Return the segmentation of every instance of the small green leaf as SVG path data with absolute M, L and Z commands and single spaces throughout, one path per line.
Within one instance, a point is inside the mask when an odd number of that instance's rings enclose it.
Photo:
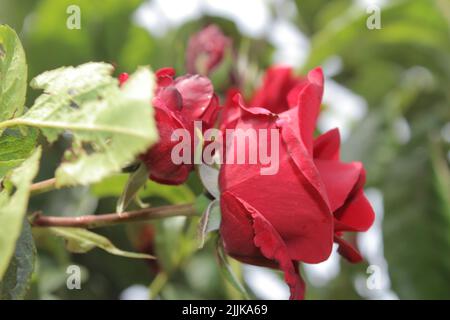
M 223 248 L 219 243 L 216 250 L 216 252 L 218 261 L 221 268 L 222 273 L 232 286 L 242 294 L 244 298 L 248 300 L 249 296 L 247 291 L 243 285 L 240 282 L 229 264 L 226 256 L 223 250 Z M 221 241 L 220 238 L 219 241 Z
M 2 232 L 0 232 L 0 280 L 3 278 L 10 261 L 13 256 L 17 241 L 21 231 L 24 217 L 27 210 L 31 183 L 37 173 L 39 165 L 39 161 L 41 154 L 41 150 L 39 147 L 29 158 L 22 163 L 22 165 L 13 170 L 3 183 L 5 187 L 0 193 L 0 226 L 2 226 Z
M 220 226 L 221 218 L 220 204 L 218 200 L 214 200 L 210 202 L 207 208 L 203 214 L 199 224 L 198 228 L 199 248 L 203 248 L 207 234 L 210 232 L 218 230 Z
M 195 199 L 195 195 L 186 185 L 172 186 L 159 184 L 148 179 L 146 183 L 140 190 L 138 195 L 140 198 L 153 197 L 158 197 L 163 199 L 172 204 L 177 204 L 193 202 Z M 117 174 L 102 180 L 102 181 L 92 185 L 91 190 L 94 195 L 98 197 L 118 197 L 122 194 L 127 182 L 127 174 Z
M 209 193 L 217 199 L 220 198 L 220 193 L 218 184 L 219 170 L 208 165 L 204 164 L 200 164 L 199 167 L 199 175 L 203 185 Z
M 122 88 L 118 88 L 118 81 L 110 75 L 114 69 L 111 65 L 103 63 L 87 63 L 75 68 L 67 67 L 46 72 L 33 79 L 32 86 L 45 91 L 25 115 L 14 120 L 14 124 L 39 127 L 48 140 L 53 143 L 59 135 L 69 131 L 72 138 L 72 148 L 65 153 L 65 160 L 56 171 L 55 177 L 58 186 L 67 185 L 90 184 L 120 170 L 135 159 L 137 155 L 145 151 L 158 138 L 153 116 L 153 110 L 150 104 L 153 93 L 154 77 L 149 68 L 140 68 L 127 82 Z
M 140 189 L 145 185 L 148 180 L 149 173 L 145 165 L 140 164 L 138 168 L 135 172 L 131 173 L 124 189 L 118 201 L 116 210 L 119 213 L 123 212 L 138 194 Z
M 25 101 L 27 82 L 27 68 L 25 54 L 19 38 L 13 29 L 5 25 L 0 25 L 0 122 L 10 119 L 16 116 L 20 116 L 23 111 Z M 4 131 L 0 128 L 0 134 Z
M 34 266 L 36 255 L 36 249 L 31 232 L 31 228 L 28 222 L 24 220 L 24 222 L 21 234 L 17 242 L 14 254 L 10 262 L 7 270 L 3 279 L 0 283 L 0 300 L 11 299 L 15 300 L 24 298 L 28 290 L 32 274 L 34 270 Z
M 66 241 L 66 247 L 70 252 L 79 253 L 85 253 L 95 248 L 99 248 L 104 250 L 111 254 L 130 258 L 145 259 L 152 259 L 156 258 L 150 255 L 125 251 L 121 250 L 114 246 L 110 240 L 105 237 L 85 229 L 79 228 L 57 227 L 47 227 L 49 228 L 34 227 L 41 232 L 49 232 L 49 233 L 62 238 Z

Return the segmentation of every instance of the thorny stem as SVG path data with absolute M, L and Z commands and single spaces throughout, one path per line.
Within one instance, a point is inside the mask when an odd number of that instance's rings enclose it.
M 172 205 L 148 208 L 138 210 L 119 213 L 113 213 L 97 215 L 89 215 L 74 217 L 44 216 L 40 212 L 34 213 L 31 217 L 31 223 L 33 226 L 48 227 L 71 227 L 88 228 L 88 229 L 115 225 L 123 223 L 159 219 L 177 216 L 184 216 L 188 217 L 197 215 L 197 211 L 193 204 L 183 204 L 179 205 Z

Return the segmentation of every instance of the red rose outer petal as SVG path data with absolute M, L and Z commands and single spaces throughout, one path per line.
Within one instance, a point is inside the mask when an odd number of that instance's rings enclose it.
M 340 237 L 335 235 L 334 240 L 339 245 L 338 249 L 338 253 L 340 254 L 350 262 L 353 263 L 358 263 L 362 261 L 363 259 L 361 255 L 356 248 L 354 248 L 351 244 Z
M 337 161 L 340 159 L 340 136 L 339 131 L 336 127 L 335 129 L 330 130 L 320 136 L 314 140 L 314 147 L 313 151 L 314 155 L 314 159 L 334 160 Z
M 297 300 L 304 299 L 305 284 L 299 273 L 295 262 L 290 258 L 288 250 L 284 241 L 270 223 L 266 220 L 262 214 L 249 204 L 236 196 L 236 200 L 240 202 L 251 216 L 253 223 L 253 229 L 255 234 L 253 240 L 256 247 L 260 248 L 261 252 L 267 259 L 271 259 L 277 261 L 280 269 L 284 272 L 286 283 L 289 285 L 291 293 L 290 299 L 295 299 Z

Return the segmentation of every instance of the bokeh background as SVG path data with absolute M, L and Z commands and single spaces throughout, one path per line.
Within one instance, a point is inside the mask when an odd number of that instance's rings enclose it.
M 185 72 L 185 50 L 189 37 L 206 25 L 216 23 L 233 41 L 234 55 L 228 55 L 222 65 L 212 76 L 216 90 L 221 94 L 230 85 L 229 68 L 234 65 L 248 90 L 257 85 L 264 69 L 275 63 L 291 65 L 300 75 L 320 64 L 326 75 L 324 110 L 319 120 L 319 130 L 323 131 L 338 126 L 343 136 L 344 144 L 342 154 L 346 160 L 363 160 L 368 174 L 367 193 L 376 212 L 376 223 L 368 233 L 358 236 L 357 242 L 367 262 L 352 266 L 335 254 L 322 264 L 304 266 L 303 274 L 308 282 L 307 299 L 450 299 L 450 39 L 450 0 L 394 0 L 390 1 L 322 0 L 84 0 L 0 0 L 0 23 L 7 23 L 19 33 L 27 55 L 30 79 L 40 72 L 65 65 L 75 65 L 90 61 L 106 61 L 114 64 L 118 72 L 135 70 L 138 65 L 151 65 L 153 69 L 172 65 L 180 75 Z M 212 240 L 201 250 L 196 250 L 195 221 L 187 221 L 182 217 L 152 223 L 123 226 L 99 230 L 121 248 L 155 253 L 160 259 L 151 263 L 112 256 L 98 250 L 84 255 L 68 254 L 62 242 L 36 235 L 39 257 L 29 299 L 145 299 L 149 297 L 165 299 L 238 299 L 243 297 L 223 277 L 214 255 L 214 244 Z M 73 215 L 112 212 L 126 177 L 120 174 L 93 186 L 54 191 L 34 198 L 30 207 L 54 215 Z M 269 270 L 245 265 L 232 261 L 232 266 L 253 298 L 286 299 L 289 294 L 280 274 Z M 202 191 L 196 180 L 192 179 L 182 187 L 169 187 L 150 183 L 141 196 L 153 205 L 190 202 Z M 56 144 L 46 146 L 38 179 L 51 178 L 68 142 L 61 138 Z M 67 290 L 66 285 L 66 267 L 71 264 L 81 265 L 83 277 L 82 290 Z M 66 29 L 67 7 L 74 4 L 81 8 L 81 30 Z M 381 29 L 369 30 L 365 24 L 375 6 L 381 7 Z M 39 93 L 30 91 L 28 106 Z M 369 290 L 367 280 L 375 280 L 375 289 Z

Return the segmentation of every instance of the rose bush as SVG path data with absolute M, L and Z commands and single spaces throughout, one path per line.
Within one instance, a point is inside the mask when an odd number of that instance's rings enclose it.
M 178 129 L 185 129 L 192 139 L 191 145 L 194 149 L 194 120 L 202 121 L 204 130 L 213 127 L 220 111 L 219 126 L 225 137 L 227 129 L 242 130 L 255 129 L 258 144 L 245 144 L 245 150 L 238 150 L 237 136 L 232 136 L 231 145 L 224 145 L 224 162 L 221 167 L 219 178 L 221 213 L 222 217 L 220 231 L 225 251 L 234 258 L 246 263 L 280 269 L 284 272 L 286 282 L 290 288 L 292 299 L 304 299 L 305 285 L 299 272 L 299 263 L 321 263 L 329 257 L 334 243 L 338 243 L 338 252 L 351 262 L 359 262 L 362 258 L 355 246 L 343 237 L 345 232 L 365 232 L 373 223 L 374 213 L 364 194 L 365 172 L 360 162 L 345 163 L 340 160 L 340 138 L 338 129 L 331 130 L 315 138 L 314 134 L 322 99 L 324 82 L 322 70 L 318 68 L 310 72 L 307 77 L 296 77 L 290 67 L 275 66 L 268 69 L 263 78 L 262 84 L 248 100 L 244 100 L 238 89 L 234 88 L 228 90 L 223 108 L 219 109 L 219 103 L 209 79 L 199 75 L 187 75 L 176 78 L 173 68 L 165 68 L 156 72 L 157 84 L 153 101 L 156 122 L 160 137 L 159 142 L 139 157 L 147 166 L 151 179 L 164 184 L 180 184 L 186 181 L 190 171 L 194 168 L 194 159 L 189 163 L 175 164 L 171 158 L 172 150 L 179 142 L 171 139 L 172 133 Z M 239 164 L 228 158 L 237 154 L 258 154 L 261 147 L 278 148 L 278 173 L 271 175 L 261 175 L 262 163 L 249 163 Z M 275 129 L 280 133 L 275 143 L 267 135 L 260 141 L 260 128 L 269 131 Z M 121 83 L 127 80 L 127 75 L 121 75 L 119 79 Z
M 263 79 L 262 84 L 248 101 L 244 100 L 238 89 L 230 89 L 227 94 L 225 105 L 221 110 L 220 127 L 225 133 L 225 129 L 256 129 L 277 130 L 281 133 L 275 147 L 279 148 L 279 171 L 273 175 L 261 175 L 261 164 L 237 164 L 227 160 L 221 167 L 219 180 L 222 221 L 220 231 L 226 253 L 243 262 L 283 270 L 293 299 L 300 299 L 304 297 L 305 286 L 298 270 L 298 262 L 319 263 L 325 261 L 331 253 L 333 242 L 338 243 L 338 252 L 351 262 L 358 262 L 362 259 L 357 249 L 342 237 L 345 232 L 358 232 L 367 230 L 373 222 L 374 213 L 363 192 L 366 174 L 360 162 L 344 163 L 339 160 L 340 138 L 338 129 L 333 129 L 314 139 L 314 133 L 323 94 L 323 75 L 320 68 L 311 71 L 306 78 L 294 76 L 291 68 L 275 66 L 268 69 Z M 171 158 L 171 151 L 178 141 L 172 141 L 171 136 L 175 129 L 186 129 L 192 139 L 195 135 L 193 123 L 196 119 L 204 122 L 204 129 L 213 127 L 219 107 L 210 79 L 197 75 L 190 75 L 174 78 L 174 69 L 166 68 L 156 72 L 157 86 L 153 102 L 160 141 L 140 157 L 149 170 L 151 179 L 164 184 L 180 184 L 184 182 L 193 168 L 193 158 L 191 163 L 174 164 Z M 238 143 L 232 143 L 231 147 L 225 146 L 225 158 L 231 154 L 258 152 L 262 145 L 246 145 L 247 150 L 236 150 Z M 123 83 L 128 78 L 123 74 L 119 79 Z M 267 136 L 266 145 L 274 144 Z
M 267 73 L 262 86 L 256 93 L 247 106 L 239 93 L 234 92 L 234 98 L 227 100 L 227 108 L 222 117 L 222 128 L 249 129 L 276 129 L 280 131 L 279 152 L 279 172 L 274 175 L 260 175 L 261 164 L 234 164 L 226 163 L 221 166 L 219 182 L 221 194 L 220 200 L 222 216 L 220 231 L 226 253 L 243 262 L 281 269 L 290 288 L 292 299 L 303 299 L 305 286 L 298 270 L 298 262 L 319 263 L 326 260 L 331 254 L 333 242 L 339 243 L 339 252 L 351 262 L 358 262 L 361 258 L 357 250 L 342 237 L 344 231 L 365 231 L 372 225 L 374 213 L 363 192 L 365 174 L 361 162 L 344 163 L 339 160 L 340 139 L 338 130 L 334 129 L 316 138 L 314 133 L 323 93 L 323 74 L 320 68 L 311 71 L 306 79 L 293 78 L 289 68 L 271 68 Z M 228 147 L 227 154 L 237 151 Z M 255 150 L 240 150 L 248 153 Z

